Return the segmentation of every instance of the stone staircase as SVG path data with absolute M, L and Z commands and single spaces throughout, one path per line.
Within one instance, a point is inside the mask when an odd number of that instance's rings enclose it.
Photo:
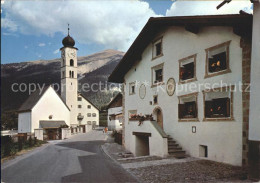
M 182 146 L 181 148 L 178 143 L 169 135 L 167 136 L 168 142 L 168 152 L 169 156 L 172 156 L 179 159 L 187 157 L 186 156 L 186 154 L 184 150 L 182 150 Z

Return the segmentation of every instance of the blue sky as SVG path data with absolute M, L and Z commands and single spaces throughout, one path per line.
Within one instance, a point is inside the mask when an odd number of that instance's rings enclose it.
M 61 57 L 58 49 L 62 47 L 61 41 L 67 35 L 67 23 L 70 23 L 71 35 L 76 40 L 76 47 L 79 49 L 78 56 L 83 56 L 107 49 L 114 49 L 126 52 L 129 47 L 150 17 L 165 16 L 182 16 L 186 15 L 236 13 L 241 9 L 251 12 L 251 6 L 250 1 L 242 2 L 225 5 L 222 9 L 217 12 L 215 8 L 220 2 L 196 2 L 186 1 L 174 2 L 169 0 L 139 1 L 135 0 L 129 1 L 122 0 L 116 1 L 26 1 L 5 1 L 2 7 L 1 20 L 1 63 L 8 63 L 37 60 L 44 60 L 57 58 Z

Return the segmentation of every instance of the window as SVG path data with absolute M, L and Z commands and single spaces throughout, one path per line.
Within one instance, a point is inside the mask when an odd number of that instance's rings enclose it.
M 153 41 L 152 55 L 153 60 L 154 59 L 163 55 L 162 48 L 162 38 L 157 39 L 154 43 Z
M 78 101 L 82 101 L 82 97 L 78 97 Z
M 152 86 L 155 85 L 162 84 L 163 82 L 163 64 L 164 66 L 163 62 L 162 64 L 152 67 Z
M 96 117 L 96 113 L 92 113 L 92 117 Z
M 69 76 L 71 79 L 72 75 L 72 72 L 70 70 L 69 72 Z
M 197 101 L 197 97 L 198 93 L 194 93 L 190 94 L 177 97 L 179 98 L 178 111 L 179 121 L 198 121 Z
M 129 116 L 129 120 L 131 118 L 133 118 L 133 116 L 137 114 L 137 110 L 129 110 L 128 112 Z
M 87 117 L 91 117 L 91 113 L 87 113 Z
M 80 105 L 78 105 L 78 108 L 82 108 L 82 106 Z
M 65 78 L 65 71 L 62 71 L 62 78 Z
M 231 71 L 229 67 L 229 46 L 231 41 L 230 41 L 223 43 L 213 47 L 206 49 L 206 66 L 205 77 L 209 77 L 227 73 Z
M 87 109 L 91 109 L 91 105 L 86 106 L 89 108 Z
M 62 62 L 63 60 L 63 66 L 65 66 L 65 59 L 63 57 Z
M 72 59 L 70 59 L 70 66 L 74 66 L 74 60 Z
M 72 78 L 74 78 L 74 71 L 72 71 Z
M 226 88 L 225 86 L 224 88 L 220 88 L 208 91 L 203 91 L 204 107 L 204 121 L 213 121 L 230 120 L 234 120 L 233 117 L 233 93 L 230 89 L 230 87 Z
M 156 96 L 153 96 L 153 103 L 154 105 L 158 104 L 158 95 L 154 95 Z
M 131 95 L 135 94 L 135 82 L 131 82 L 130 84 L 129 82 L 129 95 Z
M 91 121 L 87 121 L 87 124 L 90 125 L 93 123 Z
M 192 56 L 187 57 L 179 60 L 179 81 L 180 83 L 184 83 L 188 82 L 193 81 L 196 79 L 196 55 L 192 55 Z

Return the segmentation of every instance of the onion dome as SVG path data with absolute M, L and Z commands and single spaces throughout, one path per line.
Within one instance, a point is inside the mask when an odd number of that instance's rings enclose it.
M 66 47 L 74 47 L 75 43 L 74 39 L 69 35 L 69 29 L 70 31 L 69 27 L 69 23 L 68 26 L 68 34 L 62 41 L 63 46 Z
M 75 42 L 73 38 L 69 35 L 65 37 L 62 41 L 63 46 L 66 47 L 73 47 L 75 44 Z

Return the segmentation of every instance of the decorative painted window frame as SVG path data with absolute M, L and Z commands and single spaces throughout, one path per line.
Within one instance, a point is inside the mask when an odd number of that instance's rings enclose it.
M 197 116 L 198 117 L 194 118 L 180 119 L 178 114 L 178 123 L 179 122 L 200 122 L 198 116 L 198 92 L 193 92 L 195 93 L 192 93 L 184 95 L 178 96 L 178 104 L 180 104 L 180 99 L 183 98 L 188 97 L 195 96 L 195 99 L 197 111 Z M 178 113 L 179 113 L 179 107 L 178 109 Z
M 204 78 L 207 78 L 216 76 L 229 73 L 231 72 L 230 65 L 230 60 L 229 55 L 230 57 L 230 51 L 229 47 L 230 47 L 231 40 L 227 41 L 223 43 L 210 47 L 206 49 L 205 50 L 206 54 L 205 69 L 205 74 Z M 227 47 L 226 56 L 226 61 L 227 69 L 217 72 L 210 74 L 208 71 L 208 52 L 215 49 L 222 47 L 223 47 L 225 46 Z
M 152 61 L 158 58 L 163 56 L 164 55 L 163 52 L 163 36 L 160 37 L 156 39 L 152 42 L 152 60 L 151 58 Z M 158 43 L 161 42 L 161 54 L 156 56 L 154 52 L 155 49 L 155 45 Z
M 161 85 L 164 85 L 164 63 L 159 64 L 157 65 L 152 67 L 151 70 L 151 88 Z M 154 80 L 154 70 L 158 68 L 158 69 L 162 68 L 162 82 L 156 83 L 155 85 Z
M 203 95 L 203 107 L 204 105 L 203 110 L 204 108 L 203 113 L 203 122 L 217 122 L 222 121 L 233 122 L 235 121 L 233 113 L 233 91 L 235 86 L 233 85 L 230 86 L 222 87 L 210 89 L 208 90 L 204 90 L 202 91 Z M 206 118 L 205 115 L 205 94 L 211 92 L 216 92 L 219 91 L 230 91 L 230 117 L 216 118 Z
M 130 82 L 129 85 L 129 97 L 131 95 L 135 95 L 136 93 L 136 82 Z M 133 85 L 134 85 L 135 86 L 135 90 L 133 94 L 131 91 Z
M 193 54 L 195 55 L 191 55 L 187 57 L 183 58 L 179 60 L 179 80 L 178 84 L 183 84 L 192 82 L 197 81 L 196 72 L 196 62 L 197 54 Z M 192 59 L 190 58 L 194 58 L 194 76 L 193 78 L 182 81 L 180 79 L 180 73 L 181 63 L 186 60 L 188 59 Z

